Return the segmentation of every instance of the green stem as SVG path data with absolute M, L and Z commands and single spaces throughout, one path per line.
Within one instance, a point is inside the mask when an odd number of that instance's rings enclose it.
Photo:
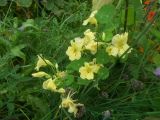
M 129 0 L 126 0 L 125 13 L 124 28 L 124 33 L 126 31 L 127 25 L 128 14 L 128 10 Z

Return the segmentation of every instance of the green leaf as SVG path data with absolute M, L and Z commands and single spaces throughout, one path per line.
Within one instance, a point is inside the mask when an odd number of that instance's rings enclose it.
M 106 33 L 106 35 L 104 41 L 107 42 L 111 41 L 111 40 L 113 36 L 112 30 L 108 30 Z
M 111 24 L 114 16 L 116 12 L 115 7 L 114 5 L 110 4 L 103 6 L 98 12 L 96 15 L 96 17 L 99 23 L 104 24 Z
M 50 111 L 49 106 L 44 99 L 39 98 L 35 96 L 29 95 L 28 95 L 26 99 L 27 99 L 28 104 L 32 105 L 34 108 L 35 109 L 39 110 L 39 113 L 41 113 L 41 115 L 46 115 L 46 113 L 48 113 Z
M 27 19 L 26 22 L 23 22 L 21 27 L 19 27 L 19 30 L 23 30 L 22 31 L 27 28 L 30 27 L 35 29 L 38 30 L 38 28 L 35 24 L 34 20 L 32 19 Z
M 153 57 L 153 62 L 158 66 L 160 66 L 160 54 L 155 54 Z
M 66 75 L 65 79 L 64 84 L 67 86 L 71 85 L 74 81 L 74 76 L 72 75 Z
M 12 115 L 12 114 L 14 111 L 15 107 L 14 103 L 10 102 L 8 104 L 7 102 L 8 114 L 8 115 Z
M 47 10 L 51 10 L 55 7 L 55 3 L 54 0 L 47 0 L 47 2 L 46 6 Z
M 102 67 L 98 72 L 97 77 L 98 75 L 98 79 L 102 80 L 106 80 L 109 76 L 109 69 L 105 67 Z
M 160 39 L 160 35 L 158 30 L 154 29 L 151 29 L 151 33 L 156 37 L 159 39 Z
M 84 65 L 84 62 L 87 62 L 86 59 L 81 58 L 80 60 L 75 60 L 70 63 L 67 67 L 68 70 L 77 71 L 79 71 L 79 68 Z
M 105 50 L 101 49 L 103 50 L 98 50 L 97 54 L 96 55 L 96 59 L 97 63 L 104 64 L 108 63 L 109 61 L 109 57 L 107 53 L 106 54 Z
M 133 25 L 134 23 L 134 18 L 135 20 L 134 15 L 134 7 L 133 6 L 129 6 L 128 9 L 128 14 L 127 21 L 127 25 Z
M 92 10 L 97 10 L 101 8 L 103 6 L 107 4 L 109 4 L 113 2 L 113 0 L 92 0 Z
M 16 0 L 17 5 L 19 6 L 26 7 L 30 7 L 32 3 L 32 0 Z
M 25 54 L 21 51 L 24 47 L 25 48 L 26 45 L 22 44 L 17 46 L 16 46 L 12 48 L 11 49 L 11 54 L 16 57 L 20 57 L 21 58 L 25 61 Z
M 0 100 L 0 108 L 4 107 L 3 106 L 3 102 L 4 101 Z
M 129 6 L 128 9 L 127 21 L 127 25 L 133 25 L 135 20 L 135 14 L 134 16 L 135 9 L 134 11 L 134 6 Z M 125 17 L 125 10 L 122 11 L 121 22 L 124 23 Z
M 0 0 L 0 6 L 5 6 L 7 4 L 7 0 Z
M 78 84 L 81 85 L 87 85 L 91 82 L 93 81 L 91 80 L 83 79 L 79 78 L 78 80 Z

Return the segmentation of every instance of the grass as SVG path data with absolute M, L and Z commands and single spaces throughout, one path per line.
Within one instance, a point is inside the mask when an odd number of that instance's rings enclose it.
M 0 21 L 0 77 L 0 120 L 74 120 L 75 118 L 65 109 L 59 109 L 60 99 L 59 94 L 50 92 L 42 89 L 42 83 L 44 79 L 40 80 L 31 76 L 34 69 L 38 54 L 43 54 L 43 56 L 53 62 L 57 62 L 62 70 L 65 70 L 65 66 L 69 63 L 68 57 L 66 56 L 65 52 L 70 43 L 70 40 L 78 36 L 82 36 L 83 33 L 88 27 L 82 27 L 82 21 L 90 14 L 91 6 L 90 1 L 75 1 L 63 2 L 66 6 L 62 9 L 60 6 L 56 5 L 63 13 L 54 13 L 47 11 L 40 11 L 45 13 L 39 16 L 38 9 L 20 8 L 26 12 L 22 13 L 16 11 L 14 3 L 7 6 L 8 9 L 1 7 L 0 10 L 2 17 Z M 79 114 L 85 113 L 82 117 L 75 119 L 86 120 L 156 120 L 160 119 L 160 85 L 159 78 L 153 74 L 153 70 L 157 67 L 154 62 L 150 62 L 147 58 L 151 55 L 155 55 L 157 52 L 155 48 L 159 43 L 159 39 L 156 34 L 150 31 L 159 29 L 160 22 L 157 20 L 155 25 L 152 23 L 142 28 L 141 27 L 145 24 L 143 20 L 142 24 L 140 18 L 136 16 L 141 24 L 134 24 L 133 26 L 128 25 L 127 29 L 130 33 L 130 37 L 135 39 L 129 41 L 134 49 L 125 61 L 118 61 L 114 64 L 111 67 L 109 78 L 99 82 L 100 91 L 95 86 L 98 84 L 92 83 L 88 84 L 88 86 L 80 86 L 75 97 L 76 98 L 85 105 L 85 110 L 81 110 Z M 23 30 L 19 29 L 27 19 L 24 13 L 33 11 L 34 15 L 30 17 L 34 19 L 33 27 L 27 27 Z M 142 53 L 138 51 L 139 46 L 144 47 L 144 52 Z M 117 7 L 122 11 L 124 10 L 123 3 Z M 147 40 L 152 40 L 157 43 L 153 45 L 149 42 L 144 42 Z M 104 116 L 107 110 L 112 115 Z M 116 31 L 122 31 L 121 27 Z M 37 26 L 37 29 L 33 28 Z

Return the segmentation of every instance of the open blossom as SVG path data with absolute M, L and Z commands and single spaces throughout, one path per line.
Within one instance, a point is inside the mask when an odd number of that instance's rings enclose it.
M 84 66 L 80 67 L 79 72 L 80 72 L 80 76 L 82 79 L 86 79 L 90 80 L 94 79 L 94 75 L 96 72 L 97 74 L 99 70 L 102 65 L 100 64 L 96 64 L 94 59 L 92 62 L 86 63 L 88 62 L 84 63 Z
M 84 33 L 84 43 L 85 45 L 94 40 L 95 40 L 95 32 L 93 32 L 89 29 L 87 29 Z
M 68 58 L 72 61 L 75 60 L 79 60 L 81 57 L 82 45 L 78 43 L 80 42 L 77 41 L 73 42 L 72 40 L 71 42 L 71 46 L 69 46 L 66 52 L 66 54 L 70 57 Z
M 75 103 L 76 101 L 77 100 L 73 100 L 71 97 L 70 92 L 66 98 L 62 98 L 62 101 L 60 106 L 58 107 L 63 108 L 68 108 L 68 112 L 71 113 L 73 113 L 76 118 L 76 115 L 78 111 L 78 106 L 82 106 L 84 105 L 79 103 Z
M 98 45 L 98 43 L 94 41 L 89 42 L 85 47 L 87 51 L 88 49 L 92 54 L 96 54 Z
M 102 64 L 98 64 L 96 63 L 96 59 L 92 59 L 94 60 L 91 62 L 90 61 L 90 65 L 92 65 L 93 71 L 94 73 L 98 73 L 98 72 L 101 66 L 102 67 L 104 66 Z
M 106 50 L 106 51 L 108 54 L 116 57 L 118 54 L 118 48 L 117 48 L 112 45 L 111 45 L 107 47 Z
M 124 34 L 119 34 L 115 35 L 112 39 L 112 45 L 113 45 L 118 48 L 120 49 L 124 46 L 123 45 L 127 44 L 128 37 L 128 33 L 125 32 Z
M 95 25 L 97 25 L 97 21 L 95 17 L 95 16 L 97 12 L 97 10 L 93 11 L 90 15 L 89 18 L 83 21 L 83 24 L 84 26 L 88 24 L 89 23 Z
M 33 78 L 34 77 L 40 77 L 38 78 L 44 77 L 49 78 L 50 76 L 50 75 L 42 71 L 38 71 L 40 72 L 32 73 Z
M 50 90 L 54 92 L 64 93 L 66 91 L 62 88 L 57 89 L 57 86 L 55 82 L 55 78 L 54 80 L 51 78 L 43 82 L 43 89 Z
M 54 65 L 48 60 L 44 58 L 43 60 L 42 58 L 39 54 L 38 57 L 38 59 L 37 64 L 35 68 L 38 72 L 40 68 L 43 67 L 47 66 L 48 65 L 52 65 L 50 66 Z
M 106 51 L 109 55 L 116 56 L 114 57 L 119 56 L 120 58 L 121 55 L 125 53 L 125 52 L 129 47 L 129 45 L 127 43 L 128 37 L 128 33 L 123 33 L 125 34 L 118 34 L 113 37 L 112 40 L 111 44 L 106 48 Z M 131 51 L 128 51 L 129 54 Z
M 94 74 L 93 67 L 88 63 L 84 63 L 86 64 L 79 69 L 80 75 L 81 78 L 84 79 L 88 79 L 89 80 L 94 79 Z
M 90 54 L 95 54 L 97 52 L 98 42 L 95 41 L 95 33 L 93 32 L 89 29 L 87 29 L 84 33 L 85 37 L 84 35 L 84 47 L 85 49 L 90 51 L 92 53 Z

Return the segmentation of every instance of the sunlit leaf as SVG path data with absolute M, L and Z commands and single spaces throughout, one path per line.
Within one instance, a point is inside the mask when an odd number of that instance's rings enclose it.
M 100 9 L 103 5 L 109 4 L 113 2 L 113 0 L 92 0 L 92 10 L 96 10 Z
M 17 46 L 16 46 L 11 49 L 11 54 L 16 57 L 20 57 L 21 58 L 25 61 L 25 54 L 21 51 L 24 47 L 25 48 L 26 45 L 22 44 Z
M 17 5 L 19 6 L 26 7 L 30 7 L 32 3 L 32 0 L 16 0 Z
M 116 11 L 115 8 L 115 6 L 110 4 L 103 6 L 98 12 L 96 15 L 96 17 L 99 23 L 104 24 L 110 24 L 114 21 L 112 21 Z

